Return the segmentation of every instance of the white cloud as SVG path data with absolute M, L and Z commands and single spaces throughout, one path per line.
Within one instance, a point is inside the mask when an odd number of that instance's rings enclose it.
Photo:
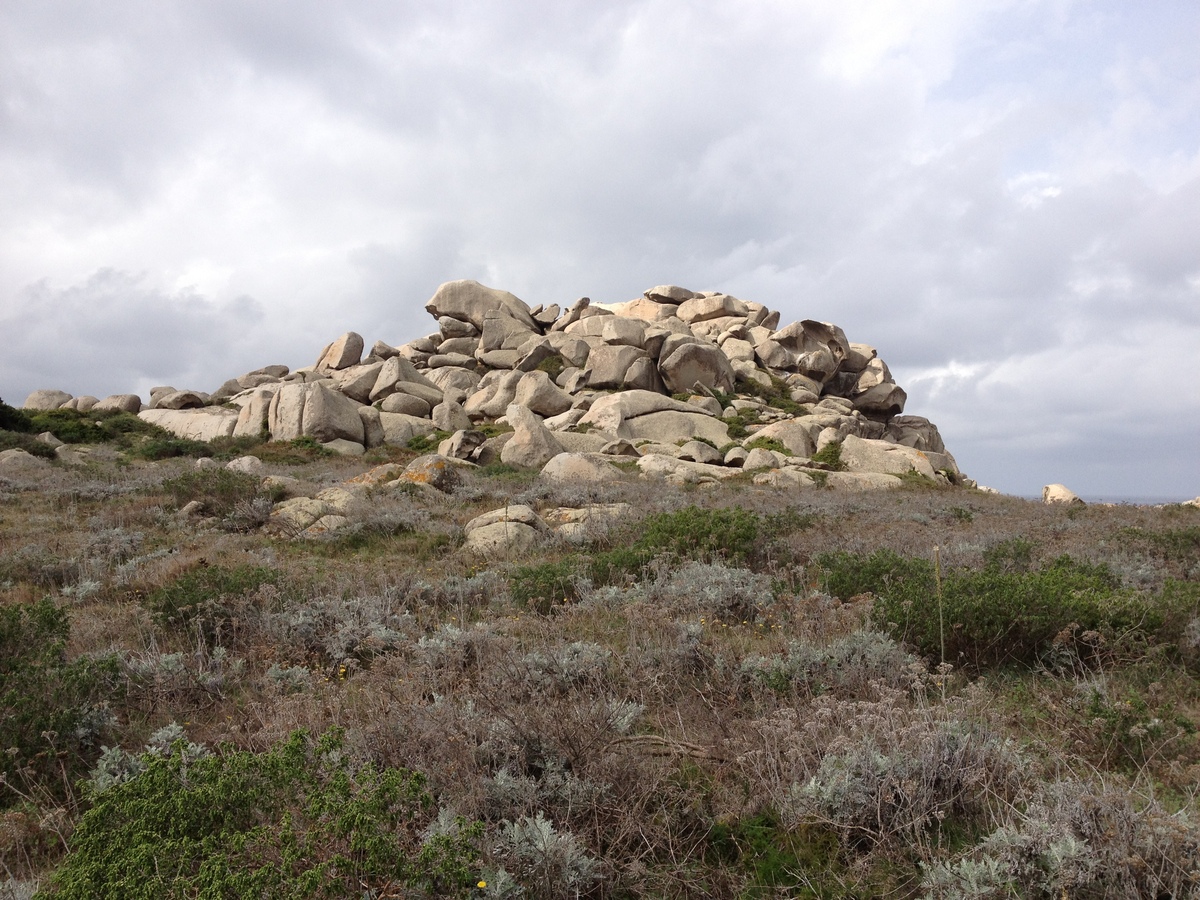
M 12 395 L 78 377 L 67 389 L 94 393 L 192 377 L 201 389 L 267 362 L 307 363 L 328 340 L 349 328 L 394 343 L 430 330 L 422 306 L 441 280 L 474 276 L 536 302 L 627 299 L 656 282 L 724 289 L 799 317 L 834 320 L 912 378 L 910 410 L 938 421 L 953 451 L 958 441 L 1004 477 L 1025 477 L 987 454 L 1036 421 L 1076 445 L 1106 413 L 1080 417 L 1062 411 L 1086 406 L 1096 360 L 1163 359 L 1164 341 L 1178 371 L 1197 365 L 1200 344 L 1186 343 L 1200 325 L 1200 67 L 1188 38 L 1200 16 L 1188 3 L 1156 5 L 1154 15 L 1113 3 L 1003 2 L 686 4 L 673 2 L 400 5 L 367 1 L 275 4 L 233 0 L 205 4 L 79 5 L 68 21 L 46 4 L 8 4 L 0 12 L 0 320 L 14 345 L 71 348 L 44 359 L 26 351 L 0 369 L 0 394 Z M 1175 399 L 1158 412 L 1137 411 L 1179 458 L 1195 446 L 1195 431 L 1179 434 Z M 105 345 L 115 331 L 144 352 L 138 365 L 107 362 Z M 200 348 L 158 353 L 171 334 Z M 1055 373 L 1054 389 L 1030 387 L 1045 366 Z M 251 297 L 262 318 L 234 322 Z M 1098 460 L 1115 452 L 1092 440 Z M 1103 471 L 1081 457 L 1077 471 Z

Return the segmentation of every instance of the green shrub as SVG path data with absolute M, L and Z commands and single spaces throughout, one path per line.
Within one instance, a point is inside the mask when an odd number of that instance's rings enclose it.
M 70 841 L 70 854 L 42 897 L 83 900 L 218 897 L 326 898 L 401 896 L 464 896 L 477 876 L 480 826 L 438 813 L 421 775 L 406 770 L 354 763 L 343 746 L 340 733 L 333 729 L 314 743 L 301 731 L 262 755 L 225 748 L 215 754 L 197 757 L 179 740 L 169 755 L 146 754 L 142 772 L 95 794 L 93 807 L 84 815 Z
M 640 535 L 632 549 L 654 556 L 668 554 L 681 558 L 699 559 L 709 561 L 720 558 L 728 562 L 740 564 L 760 555 L 766 535 L 763 528 L 763 520 L 755 514 L 739 508 L 702 509 L 693 505 L 682 510 L 650 516 L 638 524 Z
M 84 413 L 69 408 L 35 412 L 30 415 L 31 430 L 37 433 L 49 431 L 65 443 L 115 443 L 122 447 L 132 447 L 139 436 L 162 439 L 171 436 L 168 432 L 127 412 L 113 410 Z
M 54 459 L 56 455 L 53 447 L 39 440 L 32 435 L 21 432 L 0 430 L 0 451 L 11 449 L 21 449 L 35 456 L 47 459 Z
M 578 599 L 578 565 L 574 557 L 562 560 L 518 568 L 510 575 L 510 593 L 515 603 L 544 614 L 549 612 L 554 605 L 564 602 L 572 602 Z
M 69 617 L 48 598 L 36 603 L 0 606 L 0 749 L 0 774 L 14 786 L 24 783 L 25 794 L 35 787 L 59 800 L 69 792 L 72 782 L 85 773 L 100 753 L 100 742 L 114 722 L 105 705 L 120 696 L 119 667 L 114 656 L 66 661 L 65 648 L 69 632 Z M 15 793 L 0 787 L 0 809 L 20 799 Z
M 201 500 L 208 515 L 220 517 L 228 515 L 240 502 L 249 501 L 260 495 L 260 479 L 249 474 L 218 467 L 195 470 L 164 481 L 162 487 L 180 507 L 194 500 Z
M 781 441 L 775 438 L 761 437 L 756 437 L 744 444 L 745 449 L 749 450 L 757 448 L 777 452 L 790 457 L 794 454 Z
M 185 572 L 173 581 L 149 594 L 144 602 L 159 624 L 195 622 L 207 631 L 228 614 L 225 607 L 229 599 L 247 595 L 266 584 L 277 584 L 280 576 L 276 571 L 262 567 L 241 566 L 232 568 L 204 565 Z
M 840 442 L 835 441 L 829 443 L 820 450 L 813 454 L 811 458 L 813 462 L 824 464 L 832 471 L 846 471 L 847 465 L 842 461 L 841 454 L 842 447 Z
M 556 354 L 546 358 L 536 366 L 537 370 L 546 373 L 553 380 L 557 379 L 566 367 L 566 362 L 561 355 Z
M 777 815 L 769 811 L 728 822 L 715 822 L 707 837 L 708 855 L 711 863 L 735 866 L 747 883 L 738 896 L 747 900 L 782 896 L 781 891 L 787 889 L 786 896 L 805 900 L 828 897 L 853 896 L 855 892 L 847 888 L 841 857 L 841 843 L 835 829 L 820 825 L 805 825 L 790 829 L 781 824 Z
M 905 558 L 885 549 L 867 557 L 844 552 L 824 554 L 817 559 L 825 589 L 842 599 L 868 592 L 875 594 L 874 615 L 876 624 L 931 658 L 940 656 L 943 639 L 947 661 L 977 667 L 1014 663 L 1032 665 L 1050 653 L 1055 637 L 1069 626 L 1096 631 L 1111 639 L 1131 640 L 1168 637 L 1166 626 L 1179 618 L 1153 599 L 1120 589 L 1119 580 L 1104 566 L 1096 566 L 1061 557 L 1046 567 L 1031 571 L 1013 571 L 1000 567 L 1005 557 L 998 553 L 984 570 L 947 572 L 942 580 L 940 605 L 934 566 L 926 560 Z M 1010 545 L 1009 553 L 1021 550 Z
M 771 387 L 766 387 L 752 379 L 738 379 L 737 388 L 742 393 L 755 396 L 762 400 L 769 406 L 794 416 L 803 416 L 809 413 L 809 408 L 791 399 L 791 390 L 783 380 L 771 375 Z
M 0 430 L 7 431 L 29 433 L 32 428 L 32 423 L 28 414 L 23 410 L 12 407 L 0 400 Z

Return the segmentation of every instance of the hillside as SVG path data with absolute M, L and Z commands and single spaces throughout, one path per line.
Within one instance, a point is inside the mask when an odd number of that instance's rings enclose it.
M 623 379 L 611 388 L 563 354 L 605 348 L 629 308 L 554 327 L 568 312 L 524 309 L 535 323 L 518 348 L 483 349 L 487 318 L 468 363 L 429 367 L 460 319 L 438 305 L 440 339 L 428 350 L 333 342 L 310 370 L 263 372 L 192 400 L 85 403 L 67 393 L 21 411 L 0 403 L 0 585 L 0 897 L 181 897 L 1178 898 L 1200 895 L 1200 739 L 1200 508 L 1037 503 L 978 490 L 958 470 L 932 424 L 904 415 L 896 384 L 859 382 L 873 356 L 835 335 L 792 352 L 760 309 L 739 309 L 714 340 L 641 350 L 648 386 Z M 679 349 L 708 358 L 713 378 L 664 383 Z M 566 410 L 537 409 L 547 382 L 570 399 Z M 443 386 L 430 375 L 451 367 L 479 378 Z M 744 341 L 754 356 L 737 369 L 724 347 Z M 205 441 L 190 427 L 203 419 L 225 423 Z M 341 437 L 313 423 L 341 421 Z

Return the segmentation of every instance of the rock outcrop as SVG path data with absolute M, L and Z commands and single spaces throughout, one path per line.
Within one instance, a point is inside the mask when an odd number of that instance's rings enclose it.
M 965 481 L 932 422 L 903 413 L 907 397 L 874 347 L 849 341 L 841 327 L 807 319 L 780 327 L 780 313 L 727 294 L 660 284 L 627 303 L 595 304 L 588 299 L 531 308 L 513 294 L 469 280 L 441 284 L 425 307 L 437 322 L 437 331 L 395 347 L 378 340 L 366 354 L 363 336 L 349 331 L 326 346 L 309 369 L 268 366 L 228 380 L 212 392 L 155 387 L 146 405 L 135 395 L 118 395 L 99 401 L 54 390 L 37 391 L 25 401 L 30 409 L 128 410 L 183 437 L 206 440 L 218 437 L 267 435 L 276 440 L 311 438 L 340 453 L 360 453 L 370 447 L 438 437 L 446 464 L 467 465 L 498 459 L 508 464 L 542 469 L 554 479 L 604 480 L 634 476 L 604 460 L 625 457 L 629 468 L 648 476 L 702 484 L 752 470 L 755 482 L 793 488 L 823 484 L 858 489 L 893 486 L 908 472 L 936 481 Z M 812 458 L 833 443 L 840 445 L 841 464 L 836 471 Z M 508 424 L 515 433 L 486 439 L 481 427 Z

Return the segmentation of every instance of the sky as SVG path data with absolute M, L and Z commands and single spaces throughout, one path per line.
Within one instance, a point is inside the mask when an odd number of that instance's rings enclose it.
M 226 379 L 268 364 L 311 365 L 326 343 L 348 330 L 396 345 L 435 330 L 424 306 L 441 282 L 470 277 L 536 304 L 628 301 L 658 283 L 725 292 L 781 310 L 784 323 L 807 317 L 839 324 L 851 340 L 875 346 L 909 396 L 906 412 L 933 420 L 966 475 L 1007 493 L 1031 496 L 1058 481 L 1085 497 L 1187 499 L 1200 495 L 1200 5 L 1193 0 L 927 0 L 651 0 L 480 2 L 276 0 L 4 0 L 0 19 L 0 397 L 15 405 L 39 387 L 100 396 L 163 384 L 212 391 Z

